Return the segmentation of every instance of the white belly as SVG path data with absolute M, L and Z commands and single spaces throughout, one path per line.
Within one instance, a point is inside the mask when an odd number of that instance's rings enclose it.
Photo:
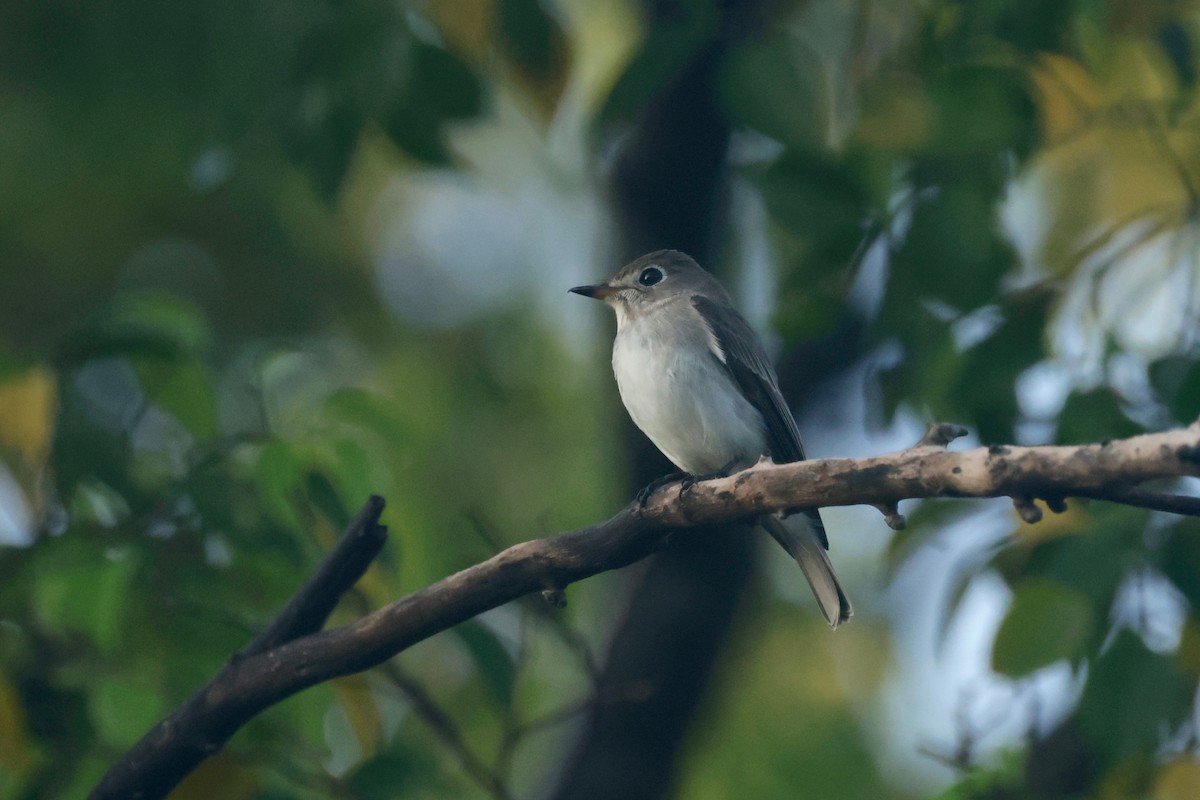
M 644 323 L 622 325 L 614 342 L 613 367 L 622 400 L 634 422 L 669 460 L 685 472 L 700 474 L 715 471 L 736 460 L 750 462 L 766 451 L 766 438 L 761 415 L 743 396 L 724 366 L 708 350 L 704 340 L 682 340 L 670 330 L 647 331 Z

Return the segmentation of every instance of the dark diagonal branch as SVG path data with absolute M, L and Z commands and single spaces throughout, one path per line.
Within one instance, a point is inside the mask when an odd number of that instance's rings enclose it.
M 294 595 L 273 622 L 239 652 L 242 657 L 263 653 L 289 641 L 320 630 L 344 594 L 355 585 L 381 551 L 387 539 L 387 528 L 377 523 L 385 504 L 380 496 L 372 496 L 349 524 L 342 536 L 314 573 Z
M 437 704 L 420 682 L 400 669 L 394 661 L 383 665 L 384 673 L 426 725 L 451 752 L 459 762 L 464 772 L 496 800 L 512 800 L 501 774 L 487 765 L 470 747 L 453 721 Z
M 151 798 L 164 796 L 203 760 L 217 751 L 233 733 L 255 714 L 243 717 L 236 708 L 241 699 L 226 692 L 230 677 L 244 663 L 263 665 L 263 655 L 286 643 L 321 629 L 341 598 L 360 579 L 378 555 L 386 541 L 387 529 L 378 522 L 386 503 L 380 496 L 371 496 L 345 530 L 339 540 L 272 623 L 240 650 L 206 685 L 151 730 L 114 765 L 89 795 L 93 798 Z
M 345 535 L 363 543 L 339 545 L 283 613 L 292 621 L 278 621 L 268 629 L 278 646 L 263 650 L 257 639 L 193 696 L 161 722 L 112 768 L 90 796 L 96 800 L 162 797 L 207 756 L 219 749 L 243 724 L 269 706 L 314 684 L 378 665 L 413 644 L 511 600 L 546 589 L 556 593 L 575 581 L 638 561 L 658 548 L 669 534 L 695 526 L 749 519 L 768 511 L 835 505 L 868 504 L 889 510 L 905 498 L 1012 496 L 1020 507 L 1042 497 L 1054 509 L 1062 509 L 1062 498 L 1084 496 L 1121 502 L 1122 493 L 1150 479 L 1200 475 L 1200 421 L 1188 428 L 1089 445 L 1046 447 L 996 446 L 952 453 L 945 448 L 946 435 L 929 436 L 908 450 L 867 459 L 828 459 L 777 465 L 764 461 L 733 476 L 699 483 L 681 494 L 677 484 L 656 490 L 643 508 L 632 504 L 607 521 L 581 530 L 518 544 L 483 562 L 454 574 L 342 627 L 291 637 L 322 623 L 333 601 L 366 567 L 365 552 L 377 552 L 382 531 L 377 522 L 383 503 L 374 498 Z

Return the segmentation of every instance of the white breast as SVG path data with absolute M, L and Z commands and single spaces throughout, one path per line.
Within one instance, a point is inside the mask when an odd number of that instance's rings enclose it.
M 636 424 L 679 469 L 699 475 L 719 469 L 736 460 L 751 461 L 766 451 L 766 437 L 761 415 L 743 396 L 726 369 L 711 351 L 703 321 L 689 304 L 684 308 L 673 309 L 671 314 L 655 313 L 635 319 L 621 319 L 613 350 L 613 368 L 623 402 Z M 668 319 L 682 320 L 684 324 L 672 325 L 659 322 Z

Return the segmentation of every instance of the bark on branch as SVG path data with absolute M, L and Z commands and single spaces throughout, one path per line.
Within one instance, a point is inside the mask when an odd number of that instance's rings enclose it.
M 335 548 L 270 628 L 234 657 L 213 679 L 153 729 L 113 767 L 91 794 L 90 798 L 160 798 L 255 715 L 275 703 L 314 684 L 376 666 L 419 641 L 523 595 L 541 591 L 556 596 L 572 582 L 633 563 L 659 548 L 669 534 L 694 526 L 748 519 L 767 511 L 868 503 L 882 509 L 894 528 L 902 524 L 895 507 L 902 498 L 1010 496 L 1025 519 L 1041 515 L 1032 500 L 1042 498 L 1052 510 L 1062 510 L 1064 497 L 1089 497 L 1184 513 L 1196 511 L 1196 501 L 1137 488 L 1151 479 L 1200 475 L 1200 420 L 1187 428 L 1088 445 L 1043 447 L 995 446 L 951 453 L 945 445 L 963 431 L 955 426 L 935 426 L 913 449 L 866 459 L 826 459 L 778 465 L 765 461 L 729 477 L 698 483 L 682 493 L 677 484 L 659 488 L 642 507 L 632 503 L 609 520 L 583 529 L 517 545 L 339 628 L 319 631 L 342 593 L 361 575 L 382 546 L 385 529 L 377 523 L 384 503 L 372 497 Z

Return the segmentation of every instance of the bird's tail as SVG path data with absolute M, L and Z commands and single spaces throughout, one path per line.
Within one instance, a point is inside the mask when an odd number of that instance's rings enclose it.
M 830 626 L 835 629 L 853 615 L 853 608 L 838 580 L 826 551 L 827 543 L 822 522 L 818 512 L 814 510 L 785 519 L 775 514 L 764 515 L 758 519 L 759 523 L 798 563 L 805 575 L 821 610 Z

